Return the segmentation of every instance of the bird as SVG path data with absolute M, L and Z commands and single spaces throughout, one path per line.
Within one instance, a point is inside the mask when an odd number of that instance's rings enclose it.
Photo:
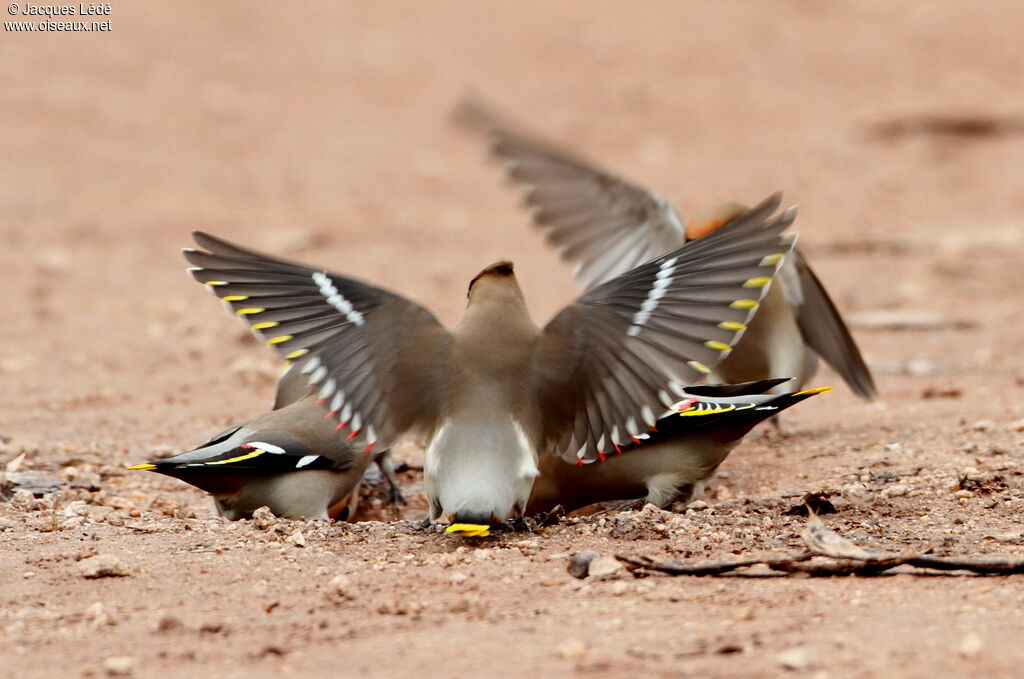
M 592 468 L 559 464 L 549 458 L 544 458 L 527 507 L 527 514 L 547 513 L 559 507 L 568 512 L 598 502 L 642 498 L 643 502 L 668 510 L 675 502 L 688 503 L 702 492 L 703 486 L 742 438 L 758 423 L 814 395 L 831 391 L 830 386 L 780 394 L 765 394 L 788 379 L 772 379 L 755 382 L 731 385 L 697 385 L 686 387 L 682 399 L 657 421 L 653 430 L 620 448 Z
M 563 259 L 575 263 L 574 277 L 584 292 L 643 262 L 707 235 L 747 212 L 747 207 L 737 203 L 718 203 L 700 212 L 689 223 L 663 198 L 507 120 L 477 97 L 467 97 L 456 107 L 455 118 L 461 125 L 489 137 L 491 154 L 505 161 L 508 177 L 523 188 L 523 200 L 549 244 L 557 248 Z M 774 393 L 800 389 L 816 374 L 819 357 L 832 366 L 856 395 L 869 401 L 877 394 L 872 375 L 834 303 L 802 254 L 797 250 L 780 272 L 743 337 L 708 377 L 709 382 L 736 383 L 782 377 L 792 378 L 792 382 L 775 387 Z
M 316 396 L 306 392 L 302 398 L 226 430 L 191 451 L 152 462 L 130 466 L 127 470 L 156 472 L 179 479 L 211 494 L 219 514 L 230 520 L 250 518 L 256 509 L 265 506 L 277 516 L 296 519 L 301 518 L 347 520 L 354 515 L 358 502 L 360 480 L 374 457 L 352 446 L 341 437 L 316 403 Z
M 371 463 L 376 462 L 390 486 L 392 504 L 405 503 L 399 490 L 389 449 L 374 453 L 355 448 L 338 433 L 334 423 L 324 416 L 321 406 L 307 388 L 306 378 L 290 365 L 279 381 L 273 410 L 222 432 L 191 451 L 151 462 L 127 467 L 131 471 L 152 471 L 177 478 L 212 494 L 219 514 L 230 520 L 250 518 L 255 510 L 266 505 L 278 517 L 353 520 L 358 505 L 360 482 Z
M 447 330 L 428 309 L 400 295 L 353 278 L 263 254 L 200 231 L 192 232 L 198 248 L 183 249 L 192 277 L 209 288 L 303 376 L 326 416 L 357 450 L 391 446 L 402 435 L 420 435 L 425 440 L 424 483 L 432 523 L 451 521 L 451 531 L 478 531 L 523 517 L 542 455 L 556 457 L 569 464 L 586 465 L 643 434 L 681 394 L 684 381 L 696 381 L 731 350 L 796 241 L 796 233 L 783 233 L 797 217 L 795 207 L 777 213 L 782 197 L 776 193 L 713 234 L 666 253 L 582 294 L 541 328 L 533 323 L 510 261 L 500 261 L 485 268 L 470 281 L 465 311 L 454 326 Z

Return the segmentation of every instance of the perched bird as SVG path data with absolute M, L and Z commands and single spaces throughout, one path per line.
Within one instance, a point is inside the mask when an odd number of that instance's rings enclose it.
M 132 466 L 127 469 L 153 471 L 177 478 L 212 494 L 220 515 L 232 520 L 250 517 L 260 506 L 266 506 L 276 515 L 289 518 L 348 519 L 354 514 L 358 500 L 358 485 L 373 456 L 351 446 L 335 429 L 335 424 L 326 418 L 315 396 L 307 393 L 302 398 L 225 431 L 191 451 L 149 463 Z
M 570 464 L 587 464 L 643 435 L 682 394 L 682 380 L 694 381 L 731 350 L 796 238 L 783 232 L 796 217 L 792 208 L 774 217 L 781 199 L 777 194 L 708 237 L 673 250 L 586 292 L 540 329 L 532 321 L 509 261 L 486 267 L 469 284 L 467 308 L 456 325 L 446 330 L 427 309 L 398 295 L 360 281 L 264 255 L 197 231 L 193 236 L 202 250 L 185 249 L 194 279 L 208 286 L 304 376 L 327 416 L 358 450 L 386 447 L 407 432 L 420 432 L 427 442 L 423 479 L 432 521 L 451 520 L 458 527 L 485 527 L 523 515 L 543 456 L 559 457 Z
M 602 464 L 585 467 L 563 465 L 549 458 L 542 458 L 540 472 L 527 507 L 528 513 L 548 512 L 557 506 L 569 511 L 597 502 L 639 498 L 663 508 L 670 508 L 674 502 L 688 502 L 700 493 L 703 486 L 730 452 L 756 424 L 813 395 L 831 390 L 820 388 L 778 395 L 763 393 L 788 380 L 777 379 L 734 385 L 704 385 L 685 388 L 683 398 L 670 413 L 659 418 L 653 430 L 606 456 Z
M 575 264 L 574 275 L 579 286 L 586 291 L 638 265 L 690 241 L 706 236 L 748 211 L 742 204 L 724 203 L 710 207 L 688 224 L 666 200 L 503 120 L 480 102 L 466 99 L 455 111 L 458 121 L 489 136 L 493 154 L 507 162 L 508 177 L 524 187 L 524 201 L 548 242 L 558 249 L 562 258 Z M 792 383 L 775 387 L 775 393 L 801 388 L 816 372 L 819 356 L 832 366 L 856 394 L 868 400 L 876 394 L 872 376 L 833 302 L 803 256 L 797 250 L 783 267 L 741 340 L 709 377 L 709 381 L 731 383 L 782 377 L 795 378 Z

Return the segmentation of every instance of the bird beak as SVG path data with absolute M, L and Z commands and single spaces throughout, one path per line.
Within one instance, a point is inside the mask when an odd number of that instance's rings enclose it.
M 125 467 L 125 470 L 134 471 L 147 471 L 156 469 L 156 465 L 149 463 L 142 463 L 144 464 L 139 464 Z

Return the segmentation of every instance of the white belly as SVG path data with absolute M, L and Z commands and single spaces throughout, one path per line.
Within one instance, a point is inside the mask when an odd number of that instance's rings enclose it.
M 498 420 L 445 421 L 427 447 L 424 468 L 424 486 L 431 508 L 431 519 L 473 516 L 484 522 L 483 518 L 492 516 L 501 522 L 518 516 L 524 509 L 538 471 L 536 454 L 519 424 L 510 418 Z

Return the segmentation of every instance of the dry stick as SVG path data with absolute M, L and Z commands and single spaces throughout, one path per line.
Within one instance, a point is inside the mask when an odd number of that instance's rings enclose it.
M 1006 575 L 1024 572 L 1024 559 L 943 557 L 920 554 L 888 554 L 862 548 L 826 527 L 817 516 L 812 514 L 802 536 L 808 551 L 790 556 L 689 562 L 675 560 L 659 561 L 646 556 L 632 557 L 616 555 L 617 559 L 632 567 L 631 571 L 638 577 L 654 574 L 677 575 L 719 575 L 741 568 L 762 564 L 780 572 L 806 574 L 815 576 L 876 575 L 901 565 L 938 570 L 964 570 L 976 573 Z

